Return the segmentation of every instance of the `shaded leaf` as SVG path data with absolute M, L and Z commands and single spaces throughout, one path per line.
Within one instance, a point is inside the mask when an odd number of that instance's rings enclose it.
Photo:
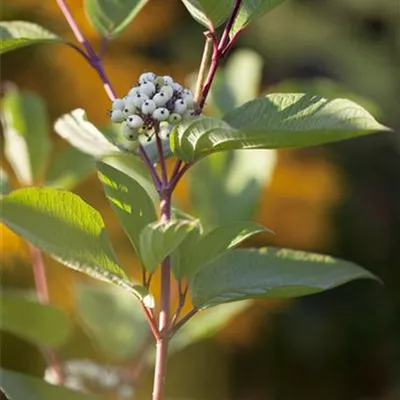
M 188 174 L 191 203 L 207 230 L 219 225 L 230 223 L 233 215 L 238 220 L 252 220 L 260 202 L 260 194 L 262 189 L 269 181 L 276 163 L 276 155 L 274 150 L 250 150 L 242 151 L 238 150 L 213 154 L 201 160 L 191 168 Z
M 23 188 L 15 191 L 1 200 L 1 220 L 12 230 L 19 235 L 67 266 L 87 274 L 97 279 L 113 283 L 130 291 L 141 299 L 148 295 L 147 291 L 141 286 L 133 286 L 119 265 L 105 229 L 104 223 L 99 213 L 85 202 L 78 196 L 70 192 L 49 188 Z
M 243 0 L 231 31 L 231 35 L 237 31 L 244 28 L 249 23 L 263 15 L 284 2 L 286 0 Z
M 10 184 L 8 175 L 1 167 L 0 169 L 0 196 L 2 196 L 7 195 L 10 191 Z
M 273 94 L 249 102 L 233 110 L 225 116 L 223 120 L 207 117 L 200 117 L 179 124 L 173 131 L 170 138 L 171 148 L 178 157 L 185 161 L 193 161 L 215 152 L 238 149 L 249 149 L 299 147 L 318 145 L 333 142 L 389 129 L 379 123 L 364 109 L 351 101 L 343 99 L 328 100 L 318 96 L 302 94 Z
M 233 9 L 234 4 L 234 0 L 217 0 L 219 1 L 211 0 L 181 0 L 189 12 L 195 20 L 206 27 L 209 27 L 211 22 L 212 27 L 216 28 L 222 24 L 227 20 L 231 13 Z
M 132 301 L 132 297 L 126 292 L 117 287 L 109 285 L 94 285 L 80 284 L 76 286 L 77 306 L 78 313 L 83 323 L 85 329 L 104 353 L 114 360 L 121 360 L 130 359 L 141 347 L 149 329 L 148 324 L 141 309 L 137 303 Z
M 83 180 L 95 170 L 95 163 L 93 157 L 86 154 L 73 147 L 69 146 L 58 153 L 54 155 L 47 169 L 45 185 L 51 187 L 66 189 L 70 189 Z
M 271 232 L 270 230 L 258 224 L 251 222 L 234 222 L 220 226 L 203 236 L 192 250 L 191 255 L 187 263 L 184 267 L 184 274 L 188 277 L 192 276 L 207 264 L 217 259 L 240 244 L 247 239 L 258 233 L 267 232 Z
M 85 12 L 88 19 L 97 32 L 104 37 L 111 39 L 114 38 L 123 31 L 138 14 L 148 1 L 149 0 L 84 0 L 84 6 Z
M 99 173 L 99 177 L 103 185 L 106 195 L 131 243 L 139 257 L 143 258 L 140 249 L 140 235 L 144 227 L 157 219 L 153 203 L 146 191 L 136 180 L 113 167 L 102 162 L 98 162 L 97 166 Z
M 31 185 L 37 177 L 38 178 L 43 171 L 49 153 L 51 149 L 51 142 L 49 137 L 48 114 L 43 100 L 38 96 L 33 93 L 11 90 L 4 97 L 1 102 L 2 112 L 2 119 L 4 130 L 5 150 L 5 155 L 17 177 L 20 183 L 24 185 Z
M 188 220 L 171 220 L 169 221 L 159 221 L 148 224 L 142 231 L 140 235 L 140 255 L 144 266 L 147 271 L 151 273 L 155 271 L 158 266 L 185 238 L 196 226 L 196 222 Z
M 11 333 L 25 340 L 41 346 L 57 347 L 63 345 L 68 338 L 71 332 L 71 325 L 67 316 L 62 310 L 50 305 L 46 305 L 27 299 L 15 294 L 7 294 L 3 292 L 1 295 L 1 306 L 0 310 L 1 320 L 1 329 Z
M 35 44 L 50 42 L 59 43 L 63 40 L 58 36 L 38 25 L 34 23 L 25 21 L 9 21 L 5 22 L 3 20 L 0 24 L 0 54 L 6 53 L 6 52 Z
M 99 157 L 119 153 L 120 150 L 109 141 L 101 131 L 96 128 L 93 124 L 88 121 L 85 111 L 82 109 L 76 109 L 69 113 L 64 115 L 55 122 L 54 128 L 57 134 L 64 138 L 68 142 L 82 152 L 90 155 L 94 157 Z
M 100 398 L 92 394 L 83 393 L 71 390 L 64 387 L 52 385 L 43 380 L 20 373 L 1 368 L 0 373 L 1 389 L 5 394 L 9 400 L 92 400 L 100 400 Z
M 266 248 L 257 249 L 238 249 L 226 254 L 199 271 L 190 281 L 189 287 L 193 304 L 199 308 L 205 308 L 224 303 L 252 298 L 291 298 L 316 293 L 330 289 L 356 279 L 377 279 L 373 274 L 352 263 L 341 260 L 325 255 L 285 249 Z

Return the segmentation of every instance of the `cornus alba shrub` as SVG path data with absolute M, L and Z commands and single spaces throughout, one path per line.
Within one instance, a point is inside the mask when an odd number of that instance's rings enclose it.
M 118 320 L 118 327 L 136 328 L 142 333 L 128 342 L 108 343 L 109 335 L 100 335 L 110 321 L 110 316 L 94 312 L 96 305 L 109 306 L 116 303 L 115 292 L 102 297 L 87 288 L 81 290 L 79 308 L 82 317 L 102 340 L 98 343 L 108 350 L 137 364 L 133 386 L 139 384 L 143 365 L 154 369 L 153 400 L 164 400 L 168 349 L 191 324 L 199 323 L 213 331 L 231 311 L 244 310 L 248 303 L 233 303 L 254 298 L 290 298 L 317 293 L 359 278 L 376 279 L 371 273 L 354 264 L 325 255 L 267 247 L 259 249 L 237 248 L 245 239 L 260 233 L 272 234 L 268 229 L 252 222 L 237 220 L 208 229 L 197 218 L 172 207 L 173 193 L 180 180 L 192 166 L 214 154 L 231 150 L 270 149 L 318 145 L 387 130 L 360 106 L 346 99 L 330 99 L 302 93 L 272 94 L 240 102 L 240 94 L 234 98 L 219 98 L 223 117 L 215 118 L 204 109 L 222 59 L 227 57 L 237 38 L 251 22 L 284 1 L 210 0 L 181 0 L 194 19 L 205 27 L 205 44 L 195 88 L 193 92 L 168 77 L 144 72 L 126 95 L 117 97 L 100 56 L 83 35 L 64 0 L 56 0 L 79 44 L 68 42 L 38 25 L 24 21 L 0 22 L 1 54 L 37 43 L 67 44 L 80 53 L 98 75 L 110 100 L 109 114 L 113 126 L 98 130 L 87 118 L 82 108 L 58 118 L 54 127 L 56 132 L 79 150 L 70 149 L 49 161 L 50 147 L 44 104 L 32 94 L 10 89 L 2 99 L 2 117 L 5 147 L 4 154 L 19 183 L 20 189 L 8 192 L 2 184 L 1 221 L 29 242 L 39 303 L 14 294 L 2 296 L 2 328 L 40 346 L 52 372 L 54 386 L 42 380 L 2 368 L 1 390 L 11 400 L 52 399 L 96 399 L 82 384 L 72 383 L 56 349 L 69 339 L 72 323 L 65 314 L 49 304 L 42 250 L 64 265 L 120 288 L 127 293 L 124 304 L 139 306 L 141 320 L 132 310 L 125 319 Z M 101 215 L 80 197 L 67 190 L 82 176 L 93 168 L 93 158 L 106 195 L 140 262 L 142 279 L 134 282 L 124 270 L 111 244 Z M 84 5 L 88 19 L 106 44 L 123 32 L 147 1 L 85 0 Z M 207 320 L 201 310 L 214 307 L 213 319 Z M 238 83 L 231 77 L 224 83 L 234 89 Z M 166 158 L 173 158 L 172 172 L 167 171 Z M 151 280 L 158 269 L 161 276 L 159 283 Z M 184 306 L 189 297 L 193 308 L 187 312 Z M 155 347 L 155 356 L 151 362 L 149 355 Z M 133 343 L 140 343 L 140 348 L 132 349 Z M 112 378 L 113 385 L 118 385 L 119 380 Z

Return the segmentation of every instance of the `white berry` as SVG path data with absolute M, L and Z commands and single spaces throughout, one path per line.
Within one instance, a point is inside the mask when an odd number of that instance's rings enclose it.
M 173 88 L 170 86 L 162 86 L 160 90 L 160 94 L 162 91 L 162 93 L 166 93 L 167 94 L 169 98 L 167 99 L 170 99 L 173 95 Z
M 150 98 L 145 94 L 139 93 L 132 98 L 132 100 L 134 105 L 139 108 L 140 107 L 141 107 L 144 102 Z
M 126 107 L 122 110 L 122 111 L 125 117 L 129 115 L 134 114 L 137 112 L 137 109 L 135 105 L 133 104 L 128 104 L 124 106 Z
M 158 108 L 152 113 L 152 117 L 158 121 L 163 121 L 167 120 L 170 114 L 168 109 L 161 107 L 159 108 Z
M 178 83 L 174 82 L 172 85 L 173 90 L 178 93 L 180 93 L 183 89 L 182 85 L 181 85 Z
M 125 104 L 124 105 L 124 100 L 117 98 L 112 103 L 112 110 L 122 110 L 124 108 Z
M 156 102 L 150 99 L 147 99 L 142 105 L 141 109 L 144 114 L 151 114 L 156 110 L 157 106 Z
M 138 94 L 139 92 L 140 94 L 140 88 L 138 87 L 133 87 L 129 90 L 128 95 L 129 96 L 134 96 Z
M 186 110 L 183 115 L 183 119 L 190 119 L 194 117 L 195 115 L 195 111 L 193 110 Z
M 163 76 L 164 84 L 170 86 L 172 86 L 174 82 L 172 78 L 173 77 L 167 76 Z
M 123 121 L 125 117 L 123 113 L 120 109 L 116 109 L 111 112 L 111 116 L 110 116 L 112 121 L 116 123 L 119 123 Z
M 175 101 L 174 106 L 174 112 L 180 114 L 184 113 L 187 109 L 187 104 L 185 100 L 186 99 L 179 99 Z
M 127 124 L 124 124 L 123 127 L 123 134 L 126 139 L 130 141 L 133 141 L 137 139 L 138 137 L 138 129 L 129 127 Z
M 156 90 L 154 83 L 150 82 L 145 82 L 140 85 L 140 94 L 143 94 L 148 96 L 151 97 L 155 94 Z
M 164 92 L 159 92 L 161 93 L 156 93 L 153 97 L 153 101 L 155 102 L 157 107 L 165 106 L 165 105 L 168 101 L 171 98 Z
M 194 98 L 192 92 L 189 90 L 185 89 L 182 94 L 182 98 L 186 101 L 187 107 L 190 108 L 194 105 Z
M 168 119 L 168 123 L 169 122 L 174 125 L 178 123 L 182 120 L 182 116 L 180 114 L 176 113 L 171 113 Z
M 130 115 L 126 120 L 126 124 L 129 128 L 138 129 L 139 129 L 143 126 L 144 122 L 142 118 L 140 116 L 136 115 Z
M 146 73 L 141 74 L 139 78 L 139 83 L 151 82 L 155 80 L 157 77 L 154 73 L 150 72 L 146 72 Z

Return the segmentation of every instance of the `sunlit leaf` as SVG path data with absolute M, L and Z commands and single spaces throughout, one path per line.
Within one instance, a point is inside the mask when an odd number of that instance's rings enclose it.
M 13 50 L 35 44 L 50 42 L 58 43 L 63 40 L 58 36 L 38 25 L 34 23 L 25 21 L 2 21 L 0 24 L 0 54 Z
M 169 221 L 159 221 L 151 223 L 144 228 L 140 235 L 140 254 L 143 264 L 147 271 L 151 273 L 155 271 L 159 264 L 175 249 L 196 226 L 196 221 L 184 220 L 171 220 Z
M 5 394 L 9 400 L 92 400 L 100 400 L 100 398 L 92 394 L 77 392 L 61 386 L 51 385 L 43 380 L 20 373 L 1 368 L 0 373 L 1 389 Z
M 118 153 L 121 151 L 111 143 L 102 132 L 95 127 L 92 123 L 88 121 L 85 111 L 82 109 L 76 109 L 69 113 L 64 115 L 57 120 L 54 126 L 56 133 L 62 137 L 73 146 L 82 152 L 93 156 L 94 157 L 99 157 Z
M 133 285 L 119 265 L 105 229 L 104 223 L 99 213 L 78 196 L 70 192 L 48 188 L 23 188 L 15 191 L 1 200 L 1 220 L 12 230 L 19 235 L 67 266 L 89 275 L 97 279 L 117 284 L 135 294 L 138 298 L 142 299 L 149 294 L 143 287 Z
M 199 271 L 190 281 L 190 291 L 193 304 L 199 308 L 205 308 L 224 303 L 252 298 L 291 298 L 316 293 L 330 289 L 356 279 L 377 279 L 373 274 L 352 263 L 324 255 L 286 249 L 262 248 L 260 249 L 238 249 L 226 254 Z
M 271 232 L 266 228 L 258 224 L 251 222 L 233 222 L 228 224 L 220 226 L 205 235 L 200 239 L 192 250 L 192 254 L 184 268 L 185 276 L 192 276 L 207 264 L 217 259 L 240 244 L 247 239 L 258 233 L 267 232 Z
M 210 27 L 210 23 L 214 28 L 216 28 L 226 21 L 230 15 L 233 9 L 234 4 L 234 0 L 217 0 L 219 1 L 211 0 L 181 0 L 189 12 L 195 20 L 206 27 Z
M 123 360 L 130 359 L 141 347 L 149 329 L 148 324 L 140 307 L 127 292 L 115 286 L 107 285 L 95 285 L 79 284 L 76 289 L 77 303 L 77 311 L 85 329 L 95 342 L 105 354 L 115 360 Z
M 84 0 L 84 8 L 88 19 L 97 32 L 104 37 L 111 39 L 119 35 L 131 22 L 138 14 L 148 1 L 149 0 Z
M 62 310 L 50 305 L 44 305 L 15 294 L 9 294 L 3 292 L 0 297 L 1 301 L 0 313 L 1 319 L 1 329 L 33 343 L 37 345 L 55 347 L 63 345 L 68 338 L 71 332 L 71 325 L 67 316 Z
M 231 33 L 232 34 L 239 30 L 244 28 L 248 24 L 257 18 L 268 12 L 282 3 L 286 0 L 243 0 L 240 7 L 239 12 L 235 20 Z
M 249 102 L 233 110 L 225 116 L 224 120 L 208 117 L 200 117 L 179 124 L 173 131 L 170 138 L 172 151 L 180 158 L 185 161 L 193 161 L 212 153 L 222 151 L 240 149 L 269 149 L 291 147 L 303 147 L 324 144 L 387 130 L 387 128 L 379 123 L 365 110 L 357 104 L 345 99 L 328 100 L 316 95 L 296 94 L 272 94 L 263 98 L 259 98 Z
M 71 146 L 68 146 L 58 153 L 54 155 L 47 169 L 45 185 L 51 187 L 66 189 L 70 189 L 86 178 L 91 173 L 95 170 L 95 161 L 92 157 Z
M 49 134 L 48 114 L 43 100 L 38 96 L 32 93 L 15 90 L 11 90 L 5 94 L 1 102 L 2 119 L 4 130 L 5 150 L 4 148 L 5 155 L 17 177 L 21 184 L 26 185 L 32 184 L 36 178 L 38 178 L 43 171 L 47 157 L 51 149 L 51 145 Z

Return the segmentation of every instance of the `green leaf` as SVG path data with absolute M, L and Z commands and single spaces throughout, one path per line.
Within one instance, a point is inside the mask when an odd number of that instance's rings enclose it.
M 3 292 L 1 295 L 1 306 L 0 310 L 1 320 L 1 329 L 11 333 L 23 339 L 40 346 L 58 347 L 64 344 L 68 338 L 71 332 L 71 325 L 67 316 L 62 310 L 50 305 L 45 305 L 22 297 L 14 294 L 7 294 Z
M 119 35 L 130 23 L 138 14 L 148 1 L 149 0 L 84 0 L 84 8 L 88 19 L 97 32 L 104 37 L 111 39 Z
M 82 181 L 95 170 L 95 163 L 93 157 L 81 152 L 74 147 L 68 146 L 58 153 L 54 155 L 47 170 L 45 185 L 49 187 L 53 187 L 63 189 L 70 189 L 72 188 Z
M 230 36 L 237 31 L 244 28 L 249 23 L 263 15 L 279 5 L 286 0 L 243 0 L 231 31 Z
M 201 311 L 185 325 L 179 329 L 173 337 L 169 348 L 169 352 L 174 352 L 182 350 L 182 349 L 199 341 L 204 340 L 214 335 L 222 329 L 236 317 L 250 307 L 253 302 L 249 300 L 248 301 L 244 301 L 221 305 L 217 307 Z
M 330 256 L 286 249 L 266 248 L 257 249 L 237 249 L 221 257 L 198 272 L 191 280 L 189 286 L 193 304 L 200 309 L 218 305 L 224 303 L 252 298 L 291 298 L 316 293 L 330 289 L 356 279 L 377 279 L 373 274 L 352 263 L 330 257 Z
M 240 244 L 247 239 L 258 233 L 267 232 L 272 233 L 270 230 L 258 224 L 251 222 L 233 222 L 216 228 L 207 234 L 203 236 L 193 249 L 191 256 L 184 268 L 185 276 L 188 277 L 192 276 L 209 263 L 217 259 Z
M 38 25 L 34 23 L 23 21 L 12 21 L 4 22 L 0 22 L 0 54 L 34 44 L 50 42 L 57 43 L 62 42 L 62 39 L 58 36 Z
M 248 101 L 254 99 L 258 94 L 260 89 L 262 74 L 263 61 L 261 56 L 255 52 L 249 49 L 239 49 L 231 56 L 225 68 L 217 75 L 211 90 L 211 101 L 222 113 L 226 113 Z
M 153 203 L 146 191 L 136 180 L 111 166 L 98 161 L 97 166 L 99 173 L 99 178 L 103 184 L 106 195 L 131 243 L 139 257 L 143 257 L 140 251 L 140 235 L 143 228 L 152 222 L 156 221 L 157 219 Z
M 20 373 L 1 368 L 0 373 L 1 389 L 9 400 L 92 400 L 100 400 L 100 398 L 92 394 L 84 393 L 73 391 L 64 387 L 54 385 L 47 383 L 43 380 Z
M 99 213 L 85 202 L 78 196 L 70 192 L 49 188 L 23 188 L 15 191 L 1 200 L 1 219 L 10 229 L 70 268 L 78 270 L 95 278 L 116 284 L 135 294 L 140 299 L 144 299 L 149 293 L 141 286 L 134 286 L 119 265 L 105 229 L 104 223 Z
M 138 183 L 145 190 L 148 195 L 152 200 L 154 204 L 158 206 L 159 201 L 159 197 L 157 191 L 155 187 L 149 170 L 142 160 L 138 157 L 126 154 L 121 154 L 119 155 L 106 157 L 102 158 L 102 162 L 107 164 L 122 172 L 130 177 Z
M 148 272 L 153 273 L 161 262 L 175 249 L 196 226 L 196 222 L 189 220 L 172 220 L 168 221 L 159 221 L 148 224 L 142 231 L 140 235 L 140 253 L 143 265 Z
M 364 109 L 351 101 L 343 99 L 328 100 L 319 96 L 302 94 L 272 94 L 263 98 L 259 98 L 249 102 L 233 110 L 225 116 L 223 120 L 207 117 L 199 117 L 182 123 L 176 126 L 171 134 L 170 141 L 172 150 L 178 157 L 187 162 L 195 160 L 215 152 L 238 149 L 269 149 L 291 147 L 301 147 L 319 145 L 387 130 L 388 128 L 380 124 Z
M 238 150 L 213 154 L 201 160 L 191 168 L 188 174 L 191 204 L 207 230 L 220 225 L 231 223 L 233 214 L 236 220 L 253 220 L 261 199 L 261 189 L 267 185 L 276 164 L 276 155 L 274 150 L 252 150 L 242 151 Z
M 43 171 L 49 153 L 51 149 L 51 142 L 49 137 L 48 114 L 43 100 L 38 96 L 33 93 L 11 90 L 4 97 L 1 103 L 3 128 L 4 126 L 5 155 L 17 177 L 20 183 L 24 185 L 31 185 L 34 181 Z
M 217 0 L 219 1 L 211 0 L 181 0 L 189 12 L 196 21 L 208 28 L 211 24 L 214 28 L 218 27 L 226 21 L 230 15 L 233 9 L 234 4 L 234 0 Z
M 117 287 L 109 285 L 94 285 L 80 284 L 76 286 L 77 306 L 78 314 L 83 323 L 84 328 L 103 352 L 107 356 L 116 361 L 131 359 L 141 347 L 149 331 L 148 324 L 141 309 L 137 303 L 132 301 L 132 297 L 129 294 Z
M 10 184 L 8 175 L 1 167 L 0 169 L 0 196 L 2 196 L 7 195 L 10 191 Z
M 187 235 L 178 246 L 171 254 L 171 264 L 172 270 L 176 279 L 180 279 L 186 276 L 186 271 L 188 267 L 189 260 L 199 241 L 203 232 L 201 224 L 199 220 L 192 220 L 194 224 L 194 227 Z
M 86 113 L 83 109 L 76 109 L 69 113 L 64 115 L 57 120 L 54 126 L 55 132 L 72 145 L 82 152 L 97 158 L 108 155 L 117 154 L 121 151 L 111 143 L 101 131 L 96 128 L 93 124 L 88 121 Z

